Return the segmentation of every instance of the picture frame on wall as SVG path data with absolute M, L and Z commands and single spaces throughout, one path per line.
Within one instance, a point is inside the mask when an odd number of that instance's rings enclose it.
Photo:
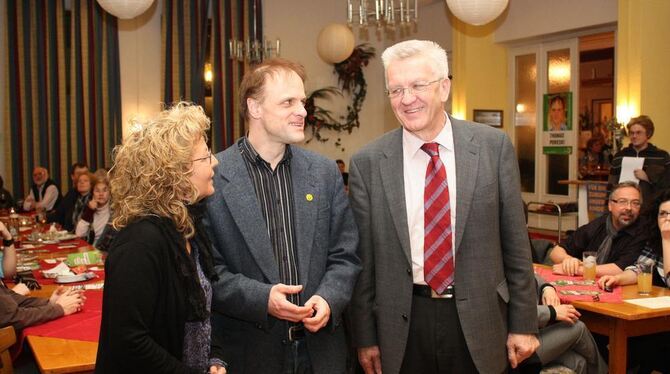
M 477 109 L 473 109 L 473 118 L 474 122 L 482 123 L 494 127 L 499 128 L 503 128 L 503 110 Z

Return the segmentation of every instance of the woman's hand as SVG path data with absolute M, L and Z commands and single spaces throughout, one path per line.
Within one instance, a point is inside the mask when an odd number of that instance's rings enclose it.
M 94 199 L 96 198 L 91 198 L 93 199 L 89 200 L 88 205 L 89 208 L 95 211 L 98 207 L 98 202 Z
M 560 300 L 555 289 L 556 288 L 550 287 L 552 286 L 547 286 L 543 288 L 542 297 L 542 304 L 544 305 L 548 305 L 557 306 L 561 304 Z
M 554 306 L 556 313 L 556 321 L 563 321 L 568 323 L 573 324 L 578 320 L 581 315 L 572 305 L 568 304 L 564 304 L 562 305 Z
M 1 235 L 3 239 L 8 240 L 12 239 L 12 237 L 10 233 L 2 221 L 0 221 L 0 235 Z
M 29 294 L 30 294 L 30 289 L 23 283 L 17 283 L 12 289 L 12 291 L 16 293 L 21 295 L 26 296 Z
M 75 291 L 71 289 L 68 289 L 64 292 L 57 290 L 51 296 L 50 300 L 54 299 L 54 303 L 60 305 L 63 309 L 65 315 L 69 315 L 80 311 L 83 307 L 86 299 L 84 295 L 83 291 L 79 290 Z M 58 291 L 61 293 L 57 295 Z

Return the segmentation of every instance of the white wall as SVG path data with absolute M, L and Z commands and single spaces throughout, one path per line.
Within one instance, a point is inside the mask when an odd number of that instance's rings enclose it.
M 613 23 L 617 21 L 617 0 L 511 0 L 507 9 L 503 16 L 504 20 L 499 28 L 495 33 L 495 41 L 500 43 L 536 37 L 555 33 Z
M 9 176 L 6 172 L 5 163 L 6 158 L 5 155 L 9 151 L 6 146 L 8 141 L 5 137 L 5 131 L 1 130 L 5 128 L 5 123 L 8 119 L 8 113 L 6 93 L 7 91 L 7 69 L 4 67 L 8 59 L 6 40 L 6 16 L 6 1 L 0 1 L 0 25 L 4 25 L 0 27 L 0 66 L 3 66 L 0 72 L 0 174 L 4 181 L 6 189 L 10 190 L 8 187 L 11 183 Z
M 118 21 L 119 35 L 119 45 L 123 131 L 125 135 L 129 127 L 129 121 L 133 118 L 147 118 L 161 110 L 161 68 L 163 63 L 161 59 L 161 15 L 163 2 L 159 0 L 155 2 L 145 13 L 134 19 Z

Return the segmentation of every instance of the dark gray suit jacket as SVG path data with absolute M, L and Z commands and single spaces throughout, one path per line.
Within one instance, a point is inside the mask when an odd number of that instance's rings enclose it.
M 219 162 L 214 179 L 216 193 L 207 200 L 207 224 L 213 244 L 215 264 L 220 280 L 214 284 L 213 308 L 217 313 L 214 319 L 214 333 L 219 335 L 229 367 L 229 373 L 277 373 L 283 360 L 287 326 L 285 322 L 268 315 L 268 299 L 271 286 L 280 282 L 278 269 L 265 221 L 252 182 L 237 144 L 216 155 Z M 316 293 L 328 301 L 331 311 L 330 323 L 318 332 L 307 336 L 307 346 L 315 373 L 343 373 L 345 364 L 346 346 L 341 322 L 342 312 L 349 301 L 356 278 L 360 270 L 360 262 L 355 253 L 358 242 L 358 232 L 344 190 L 341 176 L 334 162 L 314 153 L 292 146 L 291 171 L 294 200 L 298 266 L 300 281 L 304 288 L 301 297 L 304 302 Z
M 467 122 L 451 118 L 454 139 L 457 192 L 455 239 L 456 243 L 455 288 L 457 309 L 469 351 L 479 371 L 483 373 L 501 373 L 507 365 L 506 341 L 508 331 L 518 333 L 537 333 L 535 290 L 530 251 L 521 198 L 518 168 L 513 147 L 504 133 L 484 125 Z M 352 205 L 360 233 L 359 253 L 364 266 L 354 292 L 351 305 L 354 344 L 358 347 L 377 345 L 381 348 L 383 372 L 387 374 L 398 373 L 403 359 L 411 317 L 412 277 L 410 243 L 405 200 L 403 172 L 402 128 L 390 132 L 368 145 L 351 159 L 349 183 Z

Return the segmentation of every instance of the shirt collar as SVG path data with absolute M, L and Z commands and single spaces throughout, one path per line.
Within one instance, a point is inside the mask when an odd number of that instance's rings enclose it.
M 438 134 L 431 142 L 435 142 L 449 151 L 453 151 L 453 141 L 449 141 L 453 138 L 453 131 L 449 116 L 444 112 L 446 120 L 442 129 Z M 416 154 L 426 142 L 407 130 L 403 126 L 403 147 L 412 158 Z
M 247 158 L 251 163 L 259 165 L 265 165 L 269 168 L 269 163 L 262 158 L 257 152 L 252 145 L 248 140 L 249 139 L 245 136 L 238 141 L 238 146 L 243 156 Z M 279 163 L 279 165 L 286 163 L 287 165 L 290 164 L 290 160 L 292 157 L 291 147 L 287 144 L 285 150 L 284 155 L 282 159 Z

